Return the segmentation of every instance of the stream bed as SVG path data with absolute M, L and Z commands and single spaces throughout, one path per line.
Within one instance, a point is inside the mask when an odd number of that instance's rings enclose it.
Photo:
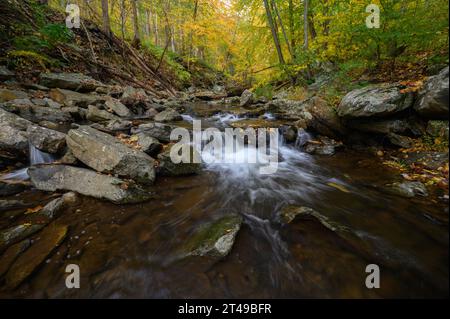
M 254 165 L 208 164 L 199 175 L 187 177 L 160 177 L 154 186 L 155 199 L 147 203 L 135 205 L 117 205 L 85 197 L 58 218 L 58 223 L 68 225 L 70 232 L 65 240 L 31 278 L 15 292 L 8 292 L 7 297 L 92 298 L 365 298 L 440 297 L 448 296 L 448 251 L 449 247 L 448 210 L 445 203 L 433 202 L 426 198 L 404 198 L 386 193 L 382 186 L 396 179 L 396 173 L 382 165 L 376 157 L 347 150 L 332 156 L 311 156 L 290 145 L 281 145 L 279 150 L 282 160 L 276 173 L 271 175 L 260 175 Z M 179 258 L 179 248 L 201 225 L 228 214 L 240 214 L 244 221 L 229 255 L 221 259 L 202 257 Z M 325 227 L 314 219 L 299 219 L 287 224 L 280 222 L 280 211 L 287 205 L 310 207 L 351 235 L 351 239 Z M 65 267 L 69 264 L 79 264 L 81 273 L 81 289 L 67 289 L 65 285 Z M 365 284 L 367 267 L 370 263 L 380 266 L 381 280 L 380 289 L 368 289 Z M 41 192 L 32 190 L 19 195 L 22 199 L 32 202 L 45 201 L 48 196 Z M 213 120 L 223 123 L 230 119 L 216 115 Z

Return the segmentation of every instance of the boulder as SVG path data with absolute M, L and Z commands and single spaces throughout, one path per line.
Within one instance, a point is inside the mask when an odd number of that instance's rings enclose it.
M 138 133 L 136 136 L 138 140 L 137 139 L 137 144 L 140 146 L 142 151 L 152 156 L 153 156 L 157 155 L 162 148 L 162 144 L 155 138 L 150 136 L 144 132 L 145 133 Z
M 245 90 L 242 94 L 240 100 L 240 106 L 243 107 L 247 107 L 254 103 L 254 95 L 251 91 L 247 90 Z
M 97 107 L 93 105 L 88 105 L 88 110 L 86 115 L 86 119 L 92 122 L 101 122 L 113 120 L 119 120 L 119 117 L 104 110 L 102 110 Z
M 114 177 L 97 173 L 88 169 L 81 168 L 64 165 L 40 165 L 29 168 L 28 173 L 34 186 L 40 190 L 52 192 L 65 190 L 69 191 L 73 191 L 83 195 L 106 200 L 119 204 L 137 203 L 147 201 L 153 197 L 151 193 L 142 189 L 135 185 L 129 184 L 122 180 Z
M 143 103 L 150 100 L 146 93 L 144 89 L 137 89 L 130 86 L 126 86 L 128 87 L 125 87 L 124 91 L 120 99 L 120 102 L 128 106 L 132 106 L 139 103 Z
M 386 190 L 387 192 L 404 197 L 411 198 L 417 196 L 428 196 L 428 193 L 426 188 L 424 184 L 420 182 L 399 182 L 388 185 L 387 184 Z
M 283 125 L 283 126 L 279 128 L 280 133 L 283 137 L 286 142 L 289 143 L 295 143 L 297 139 L 298 130 L 295 126 Z
M 147 135 L 155 138 L 162 142 L 168 143 L 171 142 L 170 136 L 172 131 L 177 128 L 176 126 L 160 123 L 148 123 L 139 125 L 138 130 L 132 130 L 132 133 L 139 133 L 141 132 L 146 134 Z
M 96 129 L 107 133 L 113 135 L 115 135 L 115 133 L 120 132 L 128 133 L 132 126 L 132 122 L 130 121 L 118 119 L 114 119 L 105 122 L 92 124 L 91 127 L 95 128 Z
M 311 218 L 317 220 L 323 226 L 331 231 L 335 232 L 340 230 L 344 230 L 343 227 L 331 221 L 325 216 L 311 208 L 307 207 L 290 205 L 284 207 L 280 212 L 278 217 L 282 223 L 286 224 L 290 224 L 296 219 L 306 219 Z
M 238 232 L 240 230 L 243 220 L 241 216 L 233 214 L 222 217 L 214 222 L 201 226 L 187 242 L 183 248 L 184 256 L 205 256 L 222 258 L 228 255 L 231 250 Z
M 414 108 L 420 115 L 429 119 L 443 120 L 449 118 L 449 67 L 447 67 L 437 75 L 429 78 L 419 92 Z
M 157 157 L 159 164 L 157 168 L 157 174 L 164 176 L 180 176 L 197 174 L 201 168 L 201 164 L 197 163 L 177 163 L 177 164 L 172 161 L 170 154 L 171 149 L 173 146 L 172 144 L 161 153 Z M 194 157 L 194 154 L 199 155 L 195 149 L 190 145 L 190 156 L 191 162 Z
M 104 86 L 103 84 L 99 82 L 88 76 L 78 73 L 42 73 L 40 76 L 40 84 L 49 88 L 56 88 L 65 89 L 83 92 L 94 91 L 97 87 Z
M 47 153 L 53 154 L 57 154 L 62 152 L 65 148 L 66 144 L 66 134 L 57 131 L 42 127 L 34 125 L 30 125 L 27 131 L 30 143 L 38 149 Z
M 414 97 L 413 92 L 401 92 L 405 87 L 397 83 L 389 84 L 371 85 L 361 89 L 357 89 L 350 92 L 343 98 L 337 110 L 337 114 L 341 117 L 350 118 L 386 117 L 408 109 L 413 105 Z
M 0 87 L 0 103 L 2 103 L 13 100 L 20 99 L 26 99 L 29 97 L 28 96 L 25 92 L 21 91 L 5 89 L 1 89 Z
M 45 228 L 40 234 L 39 238 L 34 244 L 21 255 L 17 259 L 6 274 L 6 286 L 11 289 L 13 289 L 17 287 L 35 271 L 47 258 L 54 250 L 54 249 L 60 245 L 66 236 L 68 231 L 68 226 L 53 224 Z
M 0 152 L 6 152 L 10 158 L 18 158 L 24 155 L 28 152 L 28 135 L 26 131 L 28 127 L 33 124 L 29 121 L 24 119 L 12 113 L 6 111 L 0 108 Z
M 182 120 L 182 116 L 176 111 L 174 109 L 168 108 L 167 109 L 161 112 L 154 116 L 154 120 L 158 122 L 163 122 L 161 123 L 167 122 L 180 121 Z
M 13 79 L 15 76 L 15 74 L 9 70 L 6 66 L 0 65 L 0 81 L 7 81 Z
M 69 107 L 76 106 L 85 108 L 89 105 L 91 105 L 104 102 L 104 98 L 100 96 L 89 94 L 85 94 L 69 90 L 59 89 L 51 89 L 49 93 L 51 99 L 59 103 Z
M 116 174 L 120 176 L 129 177 L 143 184 L 152 184 L 155 177 L 155 169 L 154 171 L 155 162 L 152 158 L 143 152 L 133 149 L 129 147 L 110 135 L 99 131 L 87 126 L 81 126 L 77 129 L 69 130 L 66 141 L 68 146 L 75 157 L 88 166 L 99 172 Z
M 105 106 L 107 110 L 113 112 L 119 116 L 122 117 L 130 117 L 133 115 L 131 111 L 123 104 L 118 100 L 111 97 L 107 97 L 105 100 Z
M 324 100 L 318 97 L 312 97 L 304 102 L 305 111 L 312 115 L 312 119 L 306 114 L 301 117 L 306 121 L 307 129 L 315 131 L 319 134 L 331 137 L 338 137 L 344 135 L 346 132 L 346 130 L 335 110 Z
M 70 113 L 65 112 L 61 109 L 52 108 L 45 106 L 34 105 L 29 99 L 16 99 L 8 102 L 4 104 L 4 108 L 9 111 L 19 115 L 24 118 L 35 123 L 39 123 L 39 122 L 44 120 L 54 122 L 63 122 L 61 123 L 71 122 L 73 119 Z

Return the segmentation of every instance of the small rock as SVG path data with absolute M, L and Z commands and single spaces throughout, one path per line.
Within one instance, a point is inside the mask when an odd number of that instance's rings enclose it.
M 38 149 L 47 153 L 53 154 L 57 154 L 62 152 L 65 148 L 66 144 L 66 134 L 57 131 L 42 127 L 33 125 L 34 126 L 29 126 L 27 131 L 29 138 L 29 142 Z
M 190 163 L 174 163 L 171 158 L 170 153 L 173 146 L 172 144 L 171 146 L 167 147 L 163 152 L 159 154 L 157 158 L 159 162 L 157 169 L 157 174 L 164 176 L 180 176 L 197 174 L 201 168 L 201 164 L 197 163 L 193 163 L 194 156 L 200 157 L 196 150 L 194 150 L 193 146 L 188 146 L 190 153 Z
M 247 90 L 245 90 L 242 94 L 240 100 L 240 106 L 243 107 L 247 107 L 254 103 L 254 95 L 251 91 Z
M 405 197 L 410 198 L 417 196 L 421 196 L 425 197 L 429 195 L 426 188 L 424 184 L 420 182 L 399 182 L 388 185 L 386 190 L 390 193 Z
M 111 110 L 116 114 L 121 117 L 130 117 L 133 115 L 131 111 L 123 104 L 118 100 L 111 97 L 107 97 L 105 101 L 105 107 L 110 110 Z
M 87 120 L 91 121 L 92 122 L 100 122 L 112 120 L 119 120 L 119 117 L 108 112 L 104 110 L 100 110 L 98 107 L 91 105 L 88 106 L 88 111 L 86 116 Z

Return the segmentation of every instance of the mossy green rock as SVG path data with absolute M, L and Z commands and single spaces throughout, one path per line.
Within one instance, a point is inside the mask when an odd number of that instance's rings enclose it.
M 188 241 L 182 250 L 189 256 L 198 256 L 221 257 L 227 256 L 231 250 L 237 234 L 240 229 L 243 220 L 241 216 L 232 214 L 224 217 L 212 223 L 202 226 Z

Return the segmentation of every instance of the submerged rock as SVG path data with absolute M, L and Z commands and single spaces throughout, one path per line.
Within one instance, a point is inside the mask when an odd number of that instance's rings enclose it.
M 37 267 L 44 262 L 49 255 L 59 246 L 67 235 L 68 227 L 63 225 L 52 224 L 47 227 L 40 233 L 40 237 L 33 245 L 17 258 L 6 275 L 6 283 L 7 287 L 13 289 L 17 287 L 34 272 Z
M 104 86 L 103 84 L 86 75 L 78 73 L 42 73 L 40 76 L 40 84 L 49 88 L 56 88 L 67 89 L 77 91 L 94 91 L 97 87 Z
M 390 143 L 396 146 L 398 146 L 402 148 L 409 148 L 413 146 L 414 141 L 413 139 L 406 136 L 399 135 L 394 133 L 391 133 L 387 135 L 387 137 Z
M 320 136 L 318 141 L 316 140 L 310 140 L 305 143 L 304 150 L 307 153 L 317 155 L 325 155 L 329 156 L 333 155 L 339 150 L 343 148 L 343 144 L 332 139 L 328 138 L 324 136 Z
M 344 230 L 343 227 L 336 224 L 331 221 L 325 216 L 309 207 L 295 206 L 291 205 L 283 208 L 279 215 L 280 221 L 286 224 L 292 223 L 295 219 L 299 218 L 313 218 L 320 222 L 323 226 L 332 231 L 335 232 L 339 230 Z
M 393 194 L 405 197 L 410 198 L 417 196 L 424 196 L 424 197 L 428 196 L 428 192 L 424 184 L 420 182 L 398 182 L 388 185 L 387 186 L 386 191 Z
M 73 129 L 68 132 L 67 139 L 67 144 L 75 157 L 88 166 L 99 172 L 116 174 L 120 176 L 129 177 L 140 183 L 147 184 L 152 184 L 155 178 L 155 169 L 154 171 L 155 162 L 151 157 L 143 152 L 130 148 L 115 138 L 107 134 L 94 129 L 88 126 L 81 126 L 77 129 Z
M 57 154 L 62 152 L 65 148 L 66 144 L 66 134 L 54 130 L 34 125 L 33 126 L 29 126 L 27 131 L 29 138 L 29 142 L 38 149 L 47 153 L 53 154 Z
M 159 164 L 157 167 L 157 174 L 164 176 L 180 176 L 198 174 L 201 168 L 201 164 L 197 163 L 193 163 L 194 156 L 200 157 L 199 153 L 192 147 L 194 146 L 189 146 L 191 163 L 174 163 L 170 156 L 171 148 L 174 146 L 172 145 L 168 147 L 161 153 L 157 157 Z
M 83 195 L 106 200 L 119 204 L 136 203 L 147 201 L 153 197 L 151 193 L 117 178 L 106 175 L 103 175 L 87 169 L 63 165 L 43 165 L 39 166 L 31 167 L 28 171 L 32 182 L 35 187 L 40 190 L 52 192 L 60 190 L 64 190 L 73 191 Z
M 20 224 L 0 231 L 0 251 L 13 244 L 26 238 L 31 235 L 35 233 L 45 226 L 40 224 L 34 224 L 26 223 L 24 224 Z
M 167 109 L 159 113 L 154 116 L 154 120 L 158 122 L 169 122 L 178 121 L 182 120 L 182 116 L 176 111 L 174 109 L 168 108 Z
M 13 245 L 6 250 L 3 254 L 0 259 L 0 277 L 1 277 L 8 271 L 10 267 L 20 254 L 26 250 L 30 245 L 30 241 L 29 239 L 25 239 L 25 240 Z
M 68 192 L 62 196 L 53 200 L 47 204 L 40 210 L 38 214 L 47 218 L 51 220 L 55 218 L 65 209 L 70 205 L 72 205 L 76 203 L 77 199 L 77 197 L 76 193 L 72 192 Z
M 351 91 L 342 99 L 337 111 L 338 115 L 345 118 L 385 117 L 399 112 L 409 108 L 413 105 L 414 95 L 410 92 L 402 93 L 403 86 L 399 84 L 396 83 L 392 84 L 371 85 L 364 88 Z
M 183 249 L 184 253 L 188 256 L 205 256 L 222 258 L 228 255 L 231 250 L 235 240 L 236 236 L 239 231 L 243 221 L 241 216 L 232 214 L 234 215 L 228 215 L 212 223 L 206 225 L 202 225 L 198 231 L 188 240 Z
M 425 82 L 423 88 L 419 92 L 417 100 L 414 105 L 414 109 L 423 116 L 430 119 L 448 119 L 449 113 L 449 67 L 444 68 L 438 75 L 431 77 Z

